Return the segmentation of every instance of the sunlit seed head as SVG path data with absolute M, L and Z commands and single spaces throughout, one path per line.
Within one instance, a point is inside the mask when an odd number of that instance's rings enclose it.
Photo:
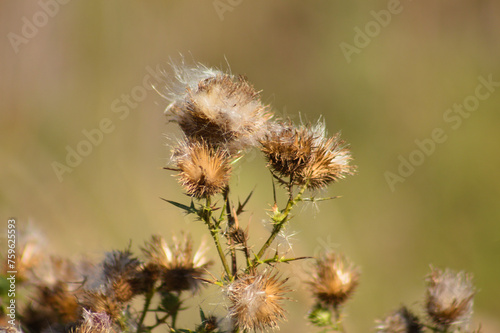
M 269 271 L 255 275 L 245 275 L 241 276 L 227 287 L 227 296 L 231 304 L 229 308 L 229 315 L 233 320 L 235 325 L 241 329 L 246 330 L 265 330 L 278 328 L 278 321 L 285 318 L 285 311 L 281 306 L 282 301 L 289 298 L 283 296 L 291 290 L 285 284 L 287 280 L 280 280 L 277 275 Z
M 427 279 L 426 309 L 428 314 L 432 321 L 442 329 L 447 329 L 450 327 L 467 330 L 472 316 L 473 308 L 473 299 L 476 291 L 472 282 L 472 276 L 463 272 L 457 272 L 447 269 L 443 271 L 438 269 L 433 269 Z
M 107 314 L 103 312 L 99 313 L 92 312 L 84 309 L 83 314 L 83 322 L 76 328 L 71 330 L 70 333 L 109 333 L 113 332 L 112 326 L 112 322 L 110 318 Z
M 170 95 L 171 104 L 167 107 L 166 114 L 170 116 L 172 120 L 178 123 L 186 136 L 191 139 L 198 140 L 203 140 L 213 147 L 225 147 L 229 152 L 234 153 L 247 147 L 256 145 L 267 129 L 266 123 L 272 117 L 267 107 L 260 102 L 259 95 L 249 83 L 242 77 L 236 77 L 209 69 L 203 66 L 198 66 L 194 68 L 184 67 L 175 67 L 180 85 L 185 84 L 185 93 L 175 93 Z
M 38 278 L 32 274 L 36 271 L 41 262 L 49 260 L 49 258 L 44 258 L 44 249 L 45 237 L 34 227 L 29 224 L 27 230 L 19 230 L 17 236 L 19 242 L 16 248 L 16 269 L 17 273 L 16 280 L 19 282 L 23 282 L 26 280 L 37 280 Z M 8 267 L 4 267 L 5 271 L 13 270 Z M 3 264 L 7 266 L 7 259 Z
M 261 149 L 265 155 L 272 170 L 280 177 L 289 177 L 293 183 L 300 185 L 306 184 L 309 189 L 323 188 L 336 181 L 354 173 L 355 167 L 349 164 L 352 159 L 349 149 L 345 145 L 339 134 L 332 137 L 327 137 L 324 122 L 319 122 L 315 125 L 303 125 L 296 127 L 289 123 L 277 123 L 261 142 Z
M 359 268 L 342 255 L 337 253 L 328 252 L 317 258 L 313 273 L 308 283 L 312 292 L 318 301 L 326 306 L 330 306 L 336 308 L 344 303 L 351 297 L 359 282 Z
M 224 150 L 216 150 L 210 147 L 205 142 L 182 142 L 174 151 L 173 160 L 179 170 L 178 179 L 181 184 L 189 195 L 199 198 L 210 196 L 220 193 L 226 188 L 229 182 L 231 173 L 231 166 L 228 153 Z
M 403 306 L 398 310 L 392 313 L 383 320 L 377 320 L 376 323 L 377 324 L 376 329 L 378 333 L 423 333 L 423 326 L 420 322 L 417 316 L 410 312 L 407 308 Z
M 162 283 L 162 289 L 166 291 L 177 291 L 190 290 L 193 292 L 197 292 L 202 282 L 200 279 L 204 276 L 205 270 L 212 264 L 204 255 L 208 248 L 203 242 L 197 251 L 193 255 L 192 241 L 190 236 L 183 236 L 180 240 L 175 237 L 170 245 L 160 236 L 153 236 L 151 240 L 145 244 L 142 250 L 147 260 L 147 264 L 158 269 L 160 279 Z

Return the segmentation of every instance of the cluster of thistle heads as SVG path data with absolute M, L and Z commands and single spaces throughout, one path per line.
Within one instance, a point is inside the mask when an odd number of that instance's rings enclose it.
M 306 258 L 290 258 L 278 253 L 278 246 L 273 254 L 268 254 L 276 237 L 291 219 L 290 210 L 303 199 L 304 192 L 321 189 L 355 172 L 350 151 L 338 134 L 327 136 L 324 122 L 296 125 L 273 114 L 270 107 L 261 102 L 259 94 L 244 77 L 238 77 L 199 65 L 192 67 L 174 67 L 176 82 L 168 88 L 169 105 L 166 112 L 169 119 L 177 123 L 184 134 L 172 151 L 172 167 L 166 168 L 174 171 L 186 194 L 191 197 L 191 205 L 185 205 L 169 201 L 206 224 L 217 249 L 222 268 L 212 274 L 207 271 L 215 263 L 206 256 L 207 248 L 204 243 L 194 252 L 191 237 L 185 234 L 168 242 L 162 236 L 154 236 L 141 247 L 141 255 L 135 256 L 130 249 L 108 252 L 99 264 L 85 260 L 77 262 L 57 257 L 39 258 L 30 242 L 22 246 L 18 280 L 30 290 L 29 302 L 20 312 L 21 325 L 14 330 L 31 333 L 40 332 L 102 333 L 119 332 L 150 332 L 166 325 L 170 332 L 236 332 L 265 331 L 278 328 L 280 321 L 286 319 L 284 304 L 289 298 L 291 289 L 279 268 L 280 264 Z M 425 316 L 421 319 L 404 307 L 377 322 L 376 331 L 390 333 L 418 333 L 429 329 L 435 332 L 468 332 L 475 290 L 469 275 L 434 269 L 427 279 Z M 228 197 L 232 167 L 248 150 L 255 148 L 262 152 L 275 182 L 286 188 L 288 201 L 285 208 L 279 209 L 275 201 L 270 214 L 273 231 L 261 248 L 249 244 L 248 229 L 240 228 L 238 219 L 247 201 L 235 209 Z M 342 307 L 353 295 L 359 283 L 360 269 L 342 254 L 326 250 L 315 260 L 304 281 L 314 301 L 307 316 L 309 323 L 325 332 L 336 331 L 344 333 Z M 193 330 L 177 328 L 177 317 L 184 308 L 186 300 L 201 292 L 203 284 L 220 287 L 226 300 L 226 314 L 222 316 L 208 315 L 200 309 L 200 318 Z M 219 196 L 223 206 L 217 207 L 210 198 Z M 143 301 L 142 306 L 132 305 L 138 299 Z M 237 264 L 237 251 L 244 260 Z M 215 211 L 222 212 L 219 218 L 212 216 Z
M 184 137 L 174 150 L 172 158 L 179 171 L 179 180 L 189 195 L 199 198 L 215 195 L 224 191 L 229 184 L 232 164 L 249 149 L 255 147 L 260 148 L 268 162 L 268 166 L 275 177 L 281 184 L 289 186 L 307 184 L 308 189 L 324 188 L 335 181 L 353 173 L 356 168 L 348 163 L 352 160 L 350 152 L 338 134 L 331 137 L 327 136 L 324 122 L 319 121 L 313 125 L 294 125 L 290 120 L 277 118 L 272 112 L 269 106 L 262 103 L 259 94 L 243 76 L 235 76 L 201 66 L 191 68 L 176 68 L 177 79 L 182 88 L 172 87 L 168 97 L 171 102 L 166 111 L 170 119 L 178 124 L 183 131 Z
M 19 259 L 17 266 L 17 286 L 27 291 L 27 302 L 18 310 L 19 326 L 11 332 L 43 332 L 100 333 L 123 332 L 151 332 L 141 319 L 144 313 L 132 307 L 132 301 L 139 296 L 144 296 L 154 293 L 160 295 L 161 300 L 156 310 L 167 318 L 180 309 L 183 304 L 179 297 L 182 292 L 197 293 L 202 283 L 201 277 L 205 274 L 205 269 L 213 263 L 204 256 L 208 248 L 202 243 L 197 251 L 193 251 L 193 242 L 189 236 L 175 237 L 168 244 L 162 236 L 154 235 L 141 248 L 142 259 L 138 259 L 129 249 L 106 252 L 102 262 L 93 262 L 88 259 L 72 260 L 58 256 L 45 256 L 36 239 L 31 239 L 20 246 Z M 0 325 L 5 324 L 7 318 L 0 315 Z
M 470 332 L 471 322 L 473 310 L 473 301 L 476 291 L 472 281 L 472 276 L 464 272 L 456 272 L 449 269 L 443 270 L 432 268 L 431 272 L 426 279 L 427 286 L 423 311 L 424 314 L 420 317 L 410 311 L 407 307 L 403 306 L 389 315 L 384 320 L 377 320 L 377 331 L 382 333 L 389 332 L 401 332 L 418 333 L 423 332 L 427 329 L 433 332 Z M 480 328 L 473 332 L 480 333 Z

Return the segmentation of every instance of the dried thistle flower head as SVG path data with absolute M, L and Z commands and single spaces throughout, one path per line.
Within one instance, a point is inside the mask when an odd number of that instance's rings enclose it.
M 49 258 L 43 258 L 45 238 L 43 236 L 35 227 L 28 225 L 28 229 L 19 231 L 18 235 L 19 243 L 16 250 L 17 254 L 16 267 L 17 272 L 16 280 L 23 283 L 25 280 L 38 279 L 32 275 L 33 271 L 37 270 L 37 266 L 44 260 Z M 13 270 L 6 266 L 8 261 L 4 260 L 4 271 Z
M 31 331 L 36 332 L 40 332 L 49 327 L 53 327 L 57 325 L 64 325 L 75 322 L 80 318 L 81 308 L 77 299 L 80 288 L 85 278 L 83 272 L 89 264 L 84 261 L 76 263 L 67 259 L 56 257 L 50 257 L 50 259 L 45 261 L 38 265 L 33 273 L 33 281 L 29 281 L 35 286 L 35 293 L 32 298 L 33 300 L 21 314 L 24 325 Z
M 40 332 L 46 328 L 61 325 L 66 325 L 75 322 L 79 319 L 81 309 L 78 303 L 77 298 L 75 293 L 71 291 L 66 283 L 60 281 L 50 286 L 37 286 L 35 295 L 33 300 L 21 314 L 22 322 L 29 331 Z
M 344 145 L 344 141 L 340 139 L 340 134 L 327 138 L 324 122 L 319 122 L 313 126 L 309 125 L 296 127 L 289 123 L 278 123 L 261 141 L 261 149 L 268 160 L 268 164 L 279 177 L 289 177 L 291 183 L 301 185 L 306 184 L 309 189 L 323 188 L 336 181 L 354 173 L 355 167 L 348 164 L 352 158 L 349 149 Z
M 441 329 L 447 329 L 451 327 L 467 330 L 472 315 L 473 307 L 473 298 L 476 292 L 472 280 L 472 276 L 463 272 L 457 272 L 447 269 L 444 271 L 437 269 L 433 269 L 427 279 L 426 310 L 432 321 Z
M 142 250 L 147 259 L 147 264 L 154 267 L 158 270 L 163 291 L 179 291 L 190 290 L 194 293 L 198 290 L 202 281 L 199 279 L 204 275 L 204 271 L 213 263 L 204 256 L 208 248 L 202 243 L 197 251 L 193 255 L 192 241 L 190 236 L 183 236 L 180 240 L 174 237 L 171 245 L 167 244 L 162 236 L 154 235 L 150 241 L 146 243 Z
M 359 282 L 359 268 L 342 255 L 334 252 L 328 252 L 316 259 L 314 270 L 311 278 L 308 282 L 314 295 L 318 301 L 326 306 L 330 306 L 336 309 L 351 297 Z
M 115 298 L 113 294 L 108 290 L 86 290 L 82 296 L 80 304 L 83 308 L 95 313 L 105 313 L 112 320 L 110 321 L 115 321 L 121 318 L 123 310 L 125 306 L 123 302 L 121 302 Z
M 101 312 L 102 313 L 97 313 L 86 310 L 83 310 L 83 321 L 80 326 L 75 329 L 71 330 L 71 333 L 109 333 L 113 332 L 112 327 L 112 322 L 109 316 L 105 313 Z
M 119 302 L 128 302 L 136 295 L 142 292 L 141 283 L 141 275 L 140 273 L 141 263 L 138 259 L 133 257 L 132 253 L 128 250 L 122 251 L 114 251 L 106 253 L 106 257 L 102 263 L 102 273 L 106 286 Z
M 276 273 L 274 275 L 269 271 L 254 275 L 245 275 L 241 276 L 235 281 L 228 286 L 227 291 L 228 298 L 231 303 L 229 310 L 229 315 L 234 321 L 236 326 L 244 330 L 265 330 L 269 328 L 273 329 L 278 328 L 278 321 L 285 318 L 285 310 L 281 307 L 281 302 L 288 298 L 283 295 L 291 290 L 285 284 L 288 279 L 280 280 Z
M 231 166 L 229 156 L 226 150 L 218 149 L 216 150 L 203 142 L 183 142 L 174 150 L 173 159 L 179 170 L 178 179 L 188 194 L 200 198 L 214 195 L 223 191 L 229 183 L 231 171 Z
M 423 333 L 423 325 L 419 321 L 418 317 L 411 312 L 404 306 L 398 310 L 392 313 L 383 320 L 377 320 L 376 323 L 377 324 L 376 328 L 377 332 L 382 333 Z
M 225 146 L 232 154 L 249 146 L 255 146 L 267 130 L 267 122 L 271 115 L 266 107 L 260 101 L 258 92 L 242 76 L 236 77 L 200 66 L 192 68 L 184 67 L 174 67 L 178 82 L 185 85 L 185 92 L 179 93 L 180 88 L 172 89 L 169 98 L 172 102 L 167 108 L 166 113 L 171 116 L 173 121 L 177 122 L 186 136 L 190 139 L 207 141 L 209 145 L 216 147 Z

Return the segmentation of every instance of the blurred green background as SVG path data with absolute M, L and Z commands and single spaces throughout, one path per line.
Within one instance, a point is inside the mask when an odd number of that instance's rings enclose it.
M 169 237 L 170 233 L 189 229 L 197 237 L 205 232 L 203 225 L 185 219 L 179 211 L 158 198 L 163 197 L 188 203 L 171 173 L 161 169 L 169 160 L 171 139 L 180 136 L 174 124 L 167 124 L 163 111 L 168 103 L 146 84 L 153 83 L 162 91 L 162 82 L 153 79 L 143 84 L 149 69 L 163 68 L 169 74 L 168 58 L 199 62 L 246 75 L 278 114 L 311 121 L 323 115 L 330 133 L 340 132 L 351 145 L 359 173 L 340 182 L 321 195 L 339 195 L 343 198 L 298 209 L 288 232 L 297 231 L 292 242 L 294 255 L 311 255 L 328 246 L 344 252 L 363 269 L 361 284 L 355 296 L 346 306 L 348 332 L 369 332 L 376 320 L 404 303 L 418 310 L 423 304 L 424 281 L 430 265 L 473 272 L 478 292 L 475 305 L 475 323 L 482 323 L 484 332 L 500 332 L 500 208 L 500 152 L 500 88 L 496 88 L 455 130 L 443 118 L 448 109 L 475 94 L 479 75 L 500 83 L 500 2 L 493 0 L 469 1 L 402 1 L 383 27 L 372 13 L 388 9 L 388 1 L 126 1 L 70 1 L 48 9 L 52 15 L 43 14 L 43 1 L 3 1 L 0 5 L 1 50 L 0 79 L 1 184 L 0 203 L 3 225 L 11 215 L 27 228 L 36 228 L 45 235 L 50 252 L 70 256 L 86 253 L 98 257 L 103 251 L 126 247 L 131 239 L 134 250 L 155 232 Z M 250 219 L 254 243 L 260 244 L 266 234 L 261 222 L 272 200 L 270 176 L 261 157 L 251 152 L 235 171 L 233 194 L 243 197 L 257 185 L 243 224 Z M 398 173 L 400 155 L 406 159 L 418 148 L 415 141 L 430 138 L 434 128 L 441 128 L 447 136 L 411 175 L 391 188 L 386 180 L 386 172 Z M 65 164 L 68 146 L 75 150 L 85 137 L 83 130 L 93 131 L 107 117 L 112 128 L 80 163 L 58 179 L 52 163 Z M 297 302 L 288 304 L 289 320 L 280 326 L 283 332 L 312 332 L 303 319 L 311 303 L 302 286 L 293 281 Z M 357 45 L 359 49 L 347 58 L 339 45 Z M 285 266 L 287 274 L 295 277 L 305 264 Z M 208 311 L 215 296 L 209 290 L 203 305 Z M 368 38 L 355 37 L 366 28 L 370 29 Z M 183 322 L 193 327 L 195 319 L 183 317 Z

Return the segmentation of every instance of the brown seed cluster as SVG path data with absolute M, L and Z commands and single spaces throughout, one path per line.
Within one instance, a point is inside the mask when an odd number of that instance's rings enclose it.
M 38 266 L 33 268 L 30 279 L 35 291 L 33 301 L 19 314 L 24 328 L 30 332 L 108 333 L 122 331 L 124 321 L 132 318 L 129 311 L 131 302 L 135 296 L 148 293 L 158 288 L 161 293 L 174 291 L 178 293 L 185 290 L 197 291 L 201 283 L 200 279 L 210 263 L 204 256 L 205 249 L 202 245 L 197 252 L 193 253 L 191 237 L 185 236 L 180 239 L 175 238 L 170 247 L 161 236 L 155 236 L 146 245 L 143 251 L 146 257 L 146 262 L 137 259 L 129 249 L 120 251 L 116 250 L 106 253 L 104 258 L 98 265 L 92 265 L 88 261 L 76 262 L 56 257 L 40 261 Z
M 317 259 L 311 279 L 308 282 L 314 295 L 318 301 L 326 306 L 329 306 L 335 309 L 347 301 L 351 297 L 359 282 L 359 268 L 349 261 L 343 255 L 329 251 Z
M 236 326 L 244 330 L 265 330 L 269 328 L 273 329 L 278 327 L 278 321 L 285 318 L 285 312 L 280 303 L 287 298 L 284 295 L 291 290 L 285 286 L 286 280 L 280 280 L 277 275 L 268 271 L 260 274 L 240 276 L 238 279 L 228 286 L 227 292 L 231 305 L 229 309 L 229 315 L 234 321 Z
M 33 278 L 31 282 L 35 288 L 35 293 L 32 301 L 26 308 L 21 311 L 20 316 L 25 326 L 29 331 L 40 332 L 44 330 L 51 323 L 60 325 L 69 324 L 78 321 L 81 315 L 81 308 L 79 305 L 77 297 L 79 293 L 78 288 L 81 284 L 83 280 L 80 266 L 68 260 L 56 257 L 49 257 L 37 271 L 33 273 Z
M 112 322 L 109 316 L 105 313 L 95 313 L 84 309 L 83 314 L 83 322 L 76 328 L 71 330 L 70 333 L 109 333 L 114 332 L 112 328 Z
M 176 100 L 168 107 L 167 112 L 172 116 L 172 120 L 178 123 L 186 136 L 191 141 L 198 141 L 203 140 L 213 147 L 223 147 L 232 153 L 256 145 L 258 140 L 265 134 L 267 121 L 271 116 L 267 109 L 260 101 L 259 95 L 244 77 L 235 77 L 225 74 L 218 74 L 204 79 L 198 83 L 197 88 L 186 87 L 186 93 Z
M 178 123 L 184 134 L 185 138 L 174 151 L 174 161 L 179 171 L 178 179 L 189 195 L 200 198 L 221 193 L 230 180 L 230 159 L 236 159 L 247 148 L 259 145 L 277 179 L 284 185 L 305 185 L 312 190 L 323 188 L 355 172 L 355 167 L 349 164 L 352 158 L 349 150 L 338 134 L 327 138 L 324 122 L 319 122 L 315 125 L 307 125 L 295 126 L 289 122 L 271 122 L 273 116 L 268 107 L 262 104 L 259 94 L 247 80 L 241 76 L 237 77 L 201 66 L 192 67 L 174 67 L 176 77 L 183 89 L 173 86 L 169 98 L 171 102 L 166 111 L 171 120 Z
M 441 329 L 446 330 L 451 327 L 467 330 L 472 315 L 473 299 L 476 292 L 472 282 L 472 276 L 468 275 L 463 272 L 456 273 L 448 269 L 443 271 L 438 269 L 433 269 L 431 273 L 427 278 L 427 288 L 426 307 L 427 313 L 433 322 Z
M 277 176 L 281 179 L 283 184 L 295 184 L 302 185 L 306 184 L 309 189 L 323 188 L 336 181 L 354 173 L 355 168 L 348 164 L 352 158 L 350 152 L 338 134 L 332 137 L 326 136 L 324 123 L 320 122 L 314 126 L 303 126 L 296 127 L 289 123 L 281 123 L 276 125 L 261 142 L 262 150 L 268 161 L 269 165 Z M 283 180 L 284 177 L 288 177 L 289 181 Z
M 174 150 L 173 158 L 179 170 L 178 177 L 179 181 L 189 195 L 199 198 L 215 195 L 223 191 L 229 183 L 231 171 L 231 167 L 229 155 L 226 151 L 221 149 L 217 150 L 202 141 L 198 142 L 185 142 Z
M 151 240 L 145 244 L 142 250 L 147 259 L 146 267 L 157 272 L 162 283 L 161 289 L 165 291 L 180 291 L 189 290 L 193 292 L 197 292 L 202 282 L 200 279 L 204 274 L 205 270 L 213 263 L 205 258 L 204 254 L 207 249 L 203 245 L 193 254 L 192 241 L 188 235 L 179 240 L 174 237 L 171 245 L 167 244 L 163 237 L 159 236 L 153 236 Z
M 419 321 L 418 317 L 412 313 L 404 306 L 398 310 L 392 313 L 383 320 L 378 320 L 377 323 L 376 329 L 378 333 L 423 333 L 423 325 Z

